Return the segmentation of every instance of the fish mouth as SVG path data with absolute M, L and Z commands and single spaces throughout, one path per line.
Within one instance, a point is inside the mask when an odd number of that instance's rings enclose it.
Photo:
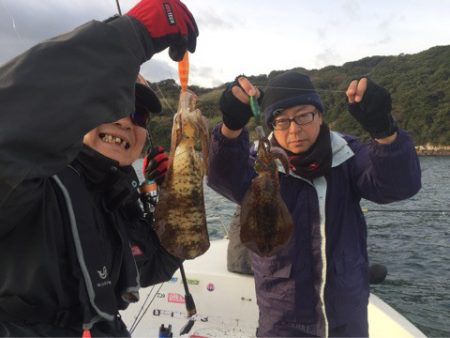
M 130 144 L 128 140 L 127 140 L 123 137 L 106 133 L 101 133 L 100 132 L 99 137 L 103 142 L 111 144 L 115 144 L 120 146 L 124 149 L 126 150 L 130 148 Z

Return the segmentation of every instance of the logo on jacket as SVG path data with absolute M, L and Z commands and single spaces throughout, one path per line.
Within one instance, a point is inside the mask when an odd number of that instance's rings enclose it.
M 100 278 L 104 280 L 105 279 L 108 277 L 108 272 L 106 266 L 103 266 L 102 270 L 97 270 L 97 272 Z

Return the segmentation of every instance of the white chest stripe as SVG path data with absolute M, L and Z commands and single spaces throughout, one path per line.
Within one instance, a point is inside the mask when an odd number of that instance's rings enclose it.
M 312 182 L 290 172 L 289 175 L 306 182 L 314 186 L 318 197 L 318 200 L 320 219 L 321 255 L 322 265 L 320 290 L 318 295 L 321 306 L 321 310 L 324 320 L 324 325 L 325 337 L 328 337 L 328 321 L 326 313 L 325 296 L 325 291 L 327 275 L 326 239 L 326 227 L 325 204 L 327 188 L 327 184 L 326 180 L 323 176 L 315 179 Z M 332 150 L 333 155 L 332 160 L 332 167 L 338 166 L 350 158 L 354 156 L 354 154 L 344 138 L 335 132 L 331 131 L 330 133 Z M 279 172 L 285 173 L 284 168 L 279 160 L 277 160 L 278 168 Z
M 320 224 L 321 248 L 320 248 L 322 264 L 321 278 L 321 282 L 319 296 L 321 307 L 322 315 L 323 313 L 325 332 L 325 338 L 328 337 L 328 321 L 326 313 L 325 299 L 325 295 L 324 293 L 326 284 L 327 274 L 327 268 L 326 245 L 326 233 L 325 200 L 326 198 L 327 184 L 326 180 L 323 176 L 313 180 L 313 184 L 316 190 L 319 204 Z

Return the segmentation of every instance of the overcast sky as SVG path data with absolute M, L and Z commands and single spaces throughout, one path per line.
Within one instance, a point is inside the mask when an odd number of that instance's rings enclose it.
M 341 65 L 346 62 L 360 59 L 367 56 L 409 54 L 420 52 L 434 46 L 450 44 L 450 0 L 380 0 L 374 1 L 338 0 L 184 0 L 196 18 L 200 32 L 196 53 L 191 56 L 190 84 L 211 87 L 231 80 L 238 74 L 256 75 L 296 67 L 311 69 L 332 65 Z M 0 65 L 40 41 L 70 30 L 91 19 L 102 20 L 117 13 L 116 0 L 0 0 Z M 173 78 L 177 79 L 176 63 L 170 60 L 166 50 L 143 65 L 142 72 L 151 81 Z M 124 13 L 135 4 L 137 0 L 119 0 Z

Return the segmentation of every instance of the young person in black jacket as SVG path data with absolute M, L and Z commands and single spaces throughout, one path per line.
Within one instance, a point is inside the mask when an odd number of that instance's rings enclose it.
M 142 0 L 125 15 L 102 22 L 92 21 L 71 32 L 41 43 L 3 65 L 0 70 L 0 221 L 0 336 L 130 336 L 119 315 L 119 310 L 125 309 L 129 303 L 137 301 L 139 288 L 168 280 L 181 263 L 162 248 L 152 228 L 151 221 L 144 218 L 138 200 L 138 179 L 131 165 L 140 155 L 148 138 L 146 124 L 150 112 L 157 112 L 162 108 L 156 96 L 138 75 L 140 65 L 167 47 L 172 60 L 180 60 L 186 50 L 194 53 L 198 32 L 195 21 L 188 9 L 178 0 Z

